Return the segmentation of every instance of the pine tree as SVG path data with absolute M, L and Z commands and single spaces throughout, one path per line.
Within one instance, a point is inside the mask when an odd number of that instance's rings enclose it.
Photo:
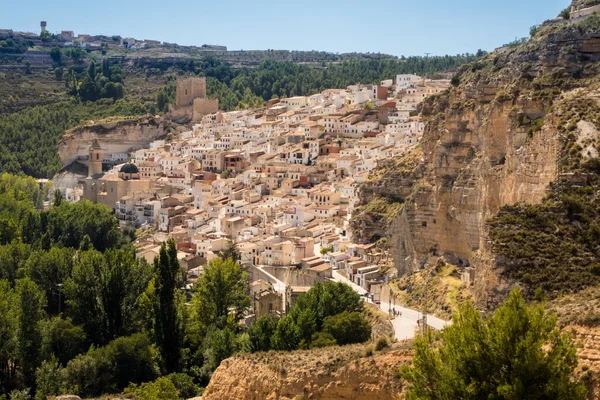
M 434 336 L 430 334 L 418 339 L 415 344 L 415 355 L 412 368 L 404 367 L 403 376 L 410 384 L 407 399 L 439 400 L 466 399 L 560 399 L 583 400 L 586 396 L 585 386 L 571 380 L 571 375 L 577 364 L 576 349 L 569 336 L 561 332 L 556 325 L 556 318 L 546 315 L 542 306 L 532 307 L 526 305 L 520 290 L 514 290 L 503 305 L 489 318 L 485 319 L 470 305 L 463 307 L 453 319 L 453 324 L 440 333 L 439 341 L 432 342 Z

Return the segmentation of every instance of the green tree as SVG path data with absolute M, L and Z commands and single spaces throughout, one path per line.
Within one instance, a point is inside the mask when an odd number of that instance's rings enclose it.
M 289 351 L 297 349 L 302 339 L 301 331 L 295 321 L 289 316 L 285 316 L 280 320 L 274 333 L 271 339 L 271 345 L 274 350 L 285 350 Z
M 176 242 L 172 239 L 168 239 L 167 243 L 162 243 L 159 254 L 154 261 L 156 306 L 154 327 L 156 342 L 160 350 L 163 360 L 165 369 L 169 372 L 179 371 L 181 358 L 181 349 L 183 342 L 183 337 L 182 316 L 176 302 L 177 298 L 177 281 L 181 268 L 177 256 Z
M 7 280 L 0 280 L 0 393 L 7 393 L 13 386 L 14 377 L 16 373 L 15 362 L 17 358 L 17 322 L 16 315 L 13 304 L 14 302 L 14 296 L 10 284 Z
M 352 312 L 344 311 L 344 312 L 336 315 L 325 317 L 323 325 L 323 332 L 331 334 L 331 335 L 339 345 L 344 345 L 354 343 L 361 343 L 370 339 L 371 335 L 371 324 L 358 312 Z
M 26 276 L 30 278 L 43 290 L 48 301 L 48 307 L 47 311 L 51 314 L 57 314 L 59 306 L 59 293 L 60 287 L 68 278 L 71 274 L 73 267 L 74 250 L 67 248 L 52 248 L 48 251 L 39 250 L 31 253 L 24 266 L 18 272 L 20 276 Z
M 64 394 L 66 391 L 65 385 L 66 381 L 65 376 L 65 370 L 60 365 L 57 359 L 52 357 L 48 360 L 43 361 L 41 365 L 36 372 L 36 389 L 35 400 L 45 400 L 49 397 Z
M 220 257 L 223 260 L 231 259 L 236 262 L 239 262 L 241 259 L 241 254 L 236 244 L 236 243 L 231 240 L 229 240 L 226 248 L 221 252 Z
M 74 325 L 70 318 L 64 319 L 59 317 L 55 317 L 43 324 L 42 353 L 46 359 L 55 358 L 57 362 L 64 366 L 70 360 L 85 350 L 86 335 L 82 327 Z
M 251 347 L 251 351 L 255 352 L 260 351 L 267 351 L 271 349 L 271 339 L 277 327 L 278 320 L 271 316 L 262 316 L 256 319 L 248 329 L 248 333 L 250 338 Z
M 230 259 L 214 259 L 205 267 L 203 273 L 199 278 L 196 284 L 196 290 L 193 296 L 193 306 L 196 320 L 199 324 L 202 331 L 206 330 L 209 326 L 214 325 L 221 329 L 229 324 L 234 325 L 240 321 L 251 304 L 251 300 L 247 293 L 248 275 L 238 263 Z
M 60 206 L 64 198 L 63 197 L 62 192 L 58 189 L 57 188 L 54 192 L 54 194 L 53 205 L 58 207 L 59 206 Z
M 41 360 L 41 350 L 40 345 L 42 338 L 41 322 L 45 315 L 43 309 L 46 305 L 46 299 L 43 291 L 29 278 L 18 279 L 15 288 L 15 303 L 17 315 L 18 360 L 20 366 L 24 377 L 24 382 L 27 387 L 33 387 L 35 384 L 35 375 L 36 369 Z
M 520 290 L 512 290 L 506 301 L 491 317 L 484 319 L 470 304 L 462 307 L 453 319 L 453 324 L 440 333 L 439 341 L 432 343 L 432 334 L 416 339 L 413 367 L 405 367 L 402 374 L 411 385 L 408 390 L 408 399 L 575 399 L 586 399 L 586 387 L 570 379 L 577 362 L 576 349 L 569 336 L 561 332 L 556 325 L 556 318 L 546 315 L 542 306 L 528 307 Z
M 56 46 L 54 46 L 51 48 L 50 55 L 51 57 L 54 62 L 60 65 L 62 62 L 62 54 L 60 48 Z
M 145 324 L 144 318 L 145 312 L 141 306 L 142 299 L 152 275 L 151 268 L 143 259 L 136 260 L 132 253 L 121 250 L 110 250 L 103 254 L 94 250 L 80 252 L 77 256 L 70 279 L 65 280 L 64 289 L 68 314 L 72 317 L 75 323 L 83 326 L 89 339 L 95 344 L 105 344 L 119 336 L 131 334 L 142 330 Z

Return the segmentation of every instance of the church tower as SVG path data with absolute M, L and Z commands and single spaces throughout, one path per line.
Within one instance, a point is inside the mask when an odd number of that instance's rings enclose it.
M 88 178 L 98 174 L 102 173 L 102 150 L 97 140 L 98 139 L 94 139 L 91 146 L 89 150 L 88 174 Z

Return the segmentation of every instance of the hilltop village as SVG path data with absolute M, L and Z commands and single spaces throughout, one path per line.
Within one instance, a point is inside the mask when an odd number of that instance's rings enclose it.
M 415 107 L 426 97 L 441 92 L 451 84 L 445 80 L 428 80 L 415 75 L 400 75 L 377 85 L 354 85 L 344 89 L 331 89 L 311 96 L 272 99 L 265 108 L 215 113 L 218 103 L 205 98 L 206 82 L 202 77 L 179 80 L 177 87 L 177 103 L 172 112 L 187 112 L 193 121 L 191 128 L 165 140 L 154 140 L 149 147 L 111 154 L 103 148 L 101 134 L 89 145 L 88 176 L 64 191 L 66 198 L 73 202 L 83 198 L 112 208 L 122 227 L 132 226 L 143 230 L 136 243 L 137 255 L 151 263 L 158 254 L 161 243 L 170 237 L 176 240 L 181 265 L 188 269 L 191 282 L 202 273 L 202 267 L 234 243 L 241 255 L 241 261 L 251 272 L 255 316 L 276 312 L 286 313 L 298 294 L 305 292 L 316 282 L 342 276 L 372 295 L 378 301 L 381 285 L 393 272 L 386 248 L 374 243 L 354 243 L 347 226 L 358 199 L 358 186 L 379 163 L 407 151 L 419 142 L 425 127 Z

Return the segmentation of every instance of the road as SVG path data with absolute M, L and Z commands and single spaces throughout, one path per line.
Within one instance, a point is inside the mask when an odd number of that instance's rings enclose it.
M 422 315 L 419 311 L 397 305 L 393 305 L 396 311 L 400 311 L 402 315 L 391 320 L 393 326 L 396 339 L 401 340 L 410 339 L 414 337 L 417 326 L 417 322 L 421 319 Z M 334 270 L 333 273 L 333 280 L 337 282 L 342 282 L 347 284 L 360 294 L 366 293 L 366 290 L 352 282 L 345 277 Z M 450 322 L 428 315 L 427 318 L 427 325 L 439 330 L 450 324 Z M 381 302 L 379 306 L 382 311 L 388 313 L 390 309 L 390 303 Z

